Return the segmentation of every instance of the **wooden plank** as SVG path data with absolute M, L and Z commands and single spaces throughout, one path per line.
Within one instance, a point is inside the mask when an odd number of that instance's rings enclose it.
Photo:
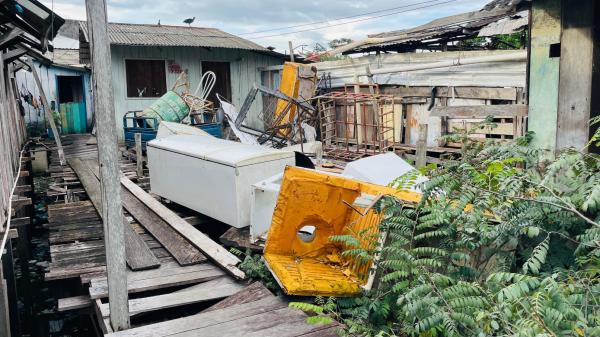
M 419 137 L 417 142 L 416 153 L 416 160 L 415 165 L 417 169 L 422 168 L 426 166 L 427 146 L 428 125 L 426 124 L 419 124 Z
M 136 161 L 136 172 L 138 177 L 142 177 L 143 175 L 143 153 L 142 148 L 141 133 L 136 133 L 134 137 L 135 141 Z
M 445 116 L 453 118 L 485 118 L 489 116 L 498 117 L 523 117 L 527 116 L 528 110 L 528 105 L 518 104 L 514 104 L 510 105 L 492 105 L 470 106 L 437 106 L 432 109 L 430 116 L 436 116 L 440 117 Z
M 180 235 L 174 231 L 172 227 L 152 211 L 150 210 L 132 194 L 127 189 L 122 188 L 122 200 L 124 208 L 145 228 L 150 232 L 175 259 L 182 265 L 187 265 L 199 263 L 205 261 L 206 257 L 195 247 Z
M 589 122 L 591 118 L 598 115 L 598 111 L 592 111 L 592 103 L 598 95 L 597 82 L 593 75 L 599 72 L 594 61 L 595 54 L 599 52 L 597 44 L 598 38 L 594 36 L 599 31 L 594 28 L 599 19 L 594 14 L 594 6 L 600 6 L 596 0 L 582 0 L 577 2 L 577 6 L 563 5 L 562 20 L 562 33 L 560 47 L 560 68 L 557 123 L 556 128 L 556 150 L 561 150 L 570 147 L 577 149 L 583 149 L 588 144 L 590 137 L 590 127 Z
M 134 232 L 129 223 L 121 213 L 121 220 L 124 228 L 125 236 L 125 256 L 128 264 L 132 270 L 139 270 L 158 267 L 160 263 L 152 253 L 140 237 Z M 102 205 L 100 187 L 100 183 L 87 165 L 77 158 L 70 158 L 69 163 L 77 174 L 89 197 L 99 214 L 102 214 Z M 110 246 L 106 246 L 108 251 Z
M 496 127 L 492 128 L 488 126 L 481 128 L 478 124 L 479 122 L 463 122 L 455 120 L 450 120 L 449 124 L 449 128 L 453 134 L 456 128 L 457 129 L 469 131 L 473 131 L 474 134 L 499 135 L 515 135 L 514 124 L 512 123 L 496 123 Z
M 125 209 L 160 242 L 169 253 L 182 265 L 187 265 L 199 263 L 205 261 L 206 257 L 195 247 L 186 240 L 180 235 L 174 231 L 172 227 L 157 215 L 125 188 L 122 188 L 122 203 Z M 97 173 L 99 169 L 96 162 L 92 161 L 85 161 L 93 173 Z
M 104 248 L 104 243 L 100 239 L 95 241 L 81 242 L 77 242 L 65 244 L 54 245 L 50 246 L 50 253 L 53 254 L 61 252 L 67 252 L 78 251 L 83 249 L 98 248 Z
M 229 297 L 217 303 L 202 312 L 206 312 L 225 308 L 255 301 L 268 297 L 272 297 L 273 295 L 260 281 L 256 281 L 244 289 Z
M 147 297 L 143 297 L 129 300 L 129 309 L 130 317 L 147 312 L 155 311 L 163 309 L 176 307 L 218 299 L 233 295 L 245 287 L 228 277 L 220 277 L 220 278 L 193 286 L 176 292 L 160 295 Z M 108 304 L 103 304 L 104 310 L 109 311 Z
M 249 227 L 242 228 L 230 227 L 224 234 L 219 237 L 219 241 L 227 247 L 235 247 L 245 251 L 247 248 L 255 252 L 262 253 L 264 246 L 263 246 L 250 242 L 250 236 Z
M 204 263 L 183 267 L 180 266 L 174 261 L 161 264 L 159 269 L 151 269 L 127 273 L 127 278 L 129 293 L 135 293 L 183 285 L 192 284 L 213 280 L 226 274 L 221 269 L 210 263 Z M 102 298 L 108 296 L 108 292 L 106 277 L 106 273 L 99 277 L 90 279 L 90 287 L 89 291 L 92 298 Z
M 18 217 L 20 218 L 15 218 L 11 219 L 11 227 L 15 227 L 16 228 L 22 226 L 26 226 L 30 224 L 31 222 L 31 218 L 29 217 Z
M 80 309 L 91 307 L 92 301 L 89 296 L 82 295 L 78 296 L 71 297 L 58 299 L 58 311 L 61 312 Z
M 105 271 L 106 269 L 105 265 L 99 266 L 96 264 L 89 266 L 78 266 L 77 271 L 70 267 L 52 270 L 44 275 L 44 280 L 48 281 L 64 279 L 79 277 L 82 275 L 89 273 L 95 273 Z
M 16 186 L 14 192 L 16 194 L 20 194 L 30 192 L 32 191 L 32 186 L 30 185 L 22 185 L 20 186 Z
M 109 318 L 105 318 L 102 313 L 101 308 L 100 308 L 102 303 L 101 300 L 97 299 L 93 302 L 93 307 L 96 314 L 97 320 L 98 318 L 98 323 L 103 334 L 108 334 L 113 332 Z
M 31 205 L 33 203 L 32 202 L 31 198 L 27 198 L 21 197 L 14 198 L 14 195 L 11 201 L 11 207 L 15 210 L 17 210 L 25 206 Z
M 230 321 L 189 330 L 171 335 L 171 336 L 184 337 L 201 336 L 206 337 L 215 336 L 226 336 L 231 337 L 238 336 L 242 337 L 251 336 L 276 336 L 280 337 L 289 336 L 298 336 L 314 330 L 315 326 L 307 323 L 305 314 L 299 310 L 287 308 L 282 308 L 255 315 L 241 318 L 234 321 Z
M 486 100 L 507 100 L 512 101 L 516 100 L 517 94 L 517 88 L 485 87 L 438 87 L 436 97 L 455 98 L 481 99 Z M 384 87 L 382 90 L 384 94 L 391 94 L 402 97 L 430 97 L 432 88 L 428 87 Z M 452 89 L 454 89 L 454 94 L 453 96 Z
M 135 273 L 128 273 L 127 286 L 128 293 L 138 293 L 146 291 L 166 288 L 203 282 L 215 279 L 224 275 L 223 271 L 216 267 L 209 264 L 203 264 L 207 269 L 187 272 L 177 272 L 172 269 L 161 275 L 143 278 L 135 277 Z M 94 299 L 99 298 L 104 298 L 108 296 L 108 284 L 106 278 L 101 279 L 95 279 L 90 282 L 91 284 L 89 291 L 90 297 Z M 182 268 L 189 268 L 201 265 L 195 265 L 188 267 L 179 267 Z
M 226 308 L 198 314 L 168 321 L 144 326 L 114 333 L 107 336 L 114 337 L 137 337 L 141 336 L 150 337 L 161 337 L 187 331 L 191 331 L 205 327 L 217 325 L 223 323 L 235 321 L 245 318 L 255 319 L 261 314 L 281 309 L 287 309 L 287 305 L 278 298 L 272 296 L 243 305 Z M 227 334 L 222 334 L 219 336 L 224 336 Z
M 189 241 L 202 252 L 206 256 L 216 263 L 233 276 L 239 279 L 245 278 L 245 273 L 235 266 L 241 262 L 237 257 L 215 242 L 206 235 L 192 226 L 172 211 L 155 199 L 148 193 L 125 177 L 121 177 L 121 184 L 126 188 L 142 202 L 169 224 L 172 228 Z
M 1 37 L 0 35 L 0 49 L 6 49 L 10 42 L 25 32 L 21 28 L 17 27 L 12 27 L 9 31 L 5 32 Z

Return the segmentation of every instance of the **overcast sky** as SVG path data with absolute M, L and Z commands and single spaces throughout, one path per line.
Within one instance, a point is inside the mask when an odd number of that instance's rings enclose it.
M 332 39 L 341 38 L 361 39 L 370 34 L 401 29 L 419 25 L 440 17 L 481 9 L 489 0 L 324 0 L 176 0 L 108 0 L 108 17 L 110 22 L 137 23 L 156 24 L 160 18 L 161 24 L 184 25 L 182 20 L 196 16 L 193 26 L 217 28 L 244 37 L 264 46 L 272 46 L 282 53 L 288 50 L 288 39 L 296 46 L 307 45 L 310 50 L 318 42 L 324 45 Z M 51 8 L 64 18 L 70 19 L 85 20 L 85 0 L 41 0 L 44 4 Z M 373 14 L 341 20 L 334 20 L 343 17 L 354 16 L 375 11 L 379 12 Z M 296 25 L 304 25 L 284 30 L 271 30 Z M 322 21 L 328 22 L 316 24 L 309 24 Z M 356 21 L 346 24 L 338 25 L 349 21 Z M 314 28 L 321 28 L 316 30 L 305 31 Z

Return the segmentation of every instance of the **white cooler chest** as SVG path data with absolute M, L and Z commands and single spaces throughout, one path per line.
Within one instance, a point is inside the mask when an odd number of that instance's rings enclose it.
M 151 189 L 153 193 L 240 229 L 250 225 L 250 217 L 251 185 L 283 171 L 286 165 L 295 165 L 295 156 L 293 152 L 287 152 L 205 136 L 185 135 L 175 135 L 148 142 L 147 152 Z

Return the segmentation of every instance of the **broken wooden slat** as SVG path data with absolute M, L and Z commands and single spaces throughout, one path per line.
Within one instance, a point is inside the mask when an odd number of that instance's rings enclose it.
M 256 281 L 242 290 L 233 295 L 226 298 L 227 299 L 222 300 L 202 312 L 206 312 L 225 308 L 233 306 L 251 302 L 268 297 L 274 296 L 260 281 Z
M 31 198 L 21 197 L 14 198 L 14 196 L 11 201 L 11 207 L 15 210 L 17 210 L 25 206 L 31 205 L 33 203 L 32 202 Z
M 26 226 L 30 224 L 31 222 L 31 218 L 29 217 L 18 217 L 20 218 L 15 218 L 11 219 L 11 227 L 15 227 L 16 228 L 22 226 Z
M 160 263 L 143 241 L 133 230 L 123 215 L 122 219 L 125 232 L 125 241 L 126 257 L 127 263 L 132 270 L 139 270 L 158 267 Z M 102 208 L 100 187 L 100 183 L 96 177 L 92 172 L 87 165 L 83 163 L 80 159 L 69 159 L 69 163 L 78 176 L 88 195 L 98 213 L 102 215 Z
M 44 275 L 44 279 L 47 281 L 63 279 L 78 277 L 85 274 L 90 273 L 94 273 L 104 271 L 106 270 L 105 265 L 99 266 L 95 264 L 92 266 L 85 267 L 81 266 L 76 270 L 70 267 L 63 268 L 59 269 L 54 269 Z
M 319 332 L 329 331 L 338 324 L 334 323 L 330 325 L 311 325 L 306 322 L 306 314 L 299 310 L 288 308 L 284 302 L 272 296 L 263 299 L 242 305 L 230 307 L 209 312 L 203 312 L 195 315 L 160 323 L 153 324 L 115 333 L 107 336 L 151 336 L 155 337 L 166 336 L 188 337 L 195 336 L 231 336 L 287 336 L 292 337 L 310 334 L 319 336 Z
M 108 334 L 113 332 L 111 324 L 109 318 L 104 316 L 101 310 L 101 304 L 102 306 L 101 300 L 97 299 L 93 302 L 93 307 L 97 317 L 100 328 L 102 330 L 103 334 Z
M 498 117 L 525 117 L 528 113 L 528 105 L 516 104 L 511 105 L 492 105 L 470 106 L 438 106 L 434 107 L 429 116 L 457 118 L 485 118 L 489 116 Z
M 206 257 L 195 247 L 173 230 L 173 228 L 157 215 L 125 188 L 122 188 L 122 203 L 124 208 L 161 243 L 168 252 L 182 265 L 189 265 L 199 263 L 205 261 Z M 96 161 L 86 161 L 86 163 L 94 174 L 98 177 L 99 173 L 99 168 Z
M 135 293 L 189 284 L 193 284 L 208 281 L 225 275 L 220 269 L 213 265 L 208 263 L 203 263 L 184 267 L 174 266 L 150 270 L 135 272 L 130 272 L 127 274 L 128 288 L 128 293 Z M 91 285 L 89 290 L 91 298 L 103 298 L 108 296 L 108 287 L 106 277 L 98 279 L 92 279 L 90 282 Z
M 142 313 L 154 311 L 208 301 L 222 298 L 233 295 L 245 287 L 241 284 L 237 283 L 228 277 L 220 277 L 220 278 L 193 286 L 179 291 L 166 294 L 148 297 L 143 297 L 129 300 L 129 312 L 131 317 Z M 101 304 L 104 306 L 103 311 L 109 312 L 108 304 Z
M 165 221 L 150 210 L 132 194 L 127 189 L 122 188 L 122 202 L 124 207 L 142 226 L 148 230 L 181 265 L 187 265 L 199 263 L 205 261 L 206 257 L 196 248 L 175 231 Z
M 16 186 L 15 189 L 14 193 L 16 194 L 20 194 L 30 192 L 32 191 L 32 186 L 30 185 L 19 185 L 21 186 Z
M 58 311 L 60 312 L 73 310 L 85 308 L 92 306 L 92 301 L 89 296 L 81 295 L 82 296 L 77 296 L 65 298 L 58 299 Z
M 193 330 L 226 322 L 234 321 L 248 317 L 255 317 L 260 314 L 283 308 L 286 308 L 286 304 L 278 298 L 272 296 L 240 306 L 236 306 L 196 315 L 189 316 L 160 323 L 153 324 L 118 332 L 108 336 L 117 337 L 151 336 L 156 337 L 169 335 Z M 222 337 L 227 334 L 221 334 Z
M 208 257 L 236 278 L 241 279 L 245 278 L 245 273 L 235 266 L 242 261 L 215 242 L 203 233 L 199 231 L 154 198 L 126 177 L 121 177 L 121 184 L 126 188 L 142 202 L 170 225 L 176 231 L 190 242 Z
M 243 251 L 249 249 L 255 252 L 262 253 L 264 247 L 258 244 L 250 242 L 250 236 L 249 227 L 242 228 L 230 227 L 224 234 L 220 236 L 219 240 L 227 247 L 234 247 L 242 250 Z

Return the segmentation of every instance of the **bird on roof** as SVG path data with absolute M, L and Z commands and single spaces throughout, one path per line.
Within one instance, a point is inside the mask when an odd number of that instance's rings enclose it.
M 191 23 L 193 23 L 195 19 L 195 17 L 191 18 L 189 18 L 184 20 L 183 22 L 187 24 L 189 25 L 187 26 L 191 26 Z

